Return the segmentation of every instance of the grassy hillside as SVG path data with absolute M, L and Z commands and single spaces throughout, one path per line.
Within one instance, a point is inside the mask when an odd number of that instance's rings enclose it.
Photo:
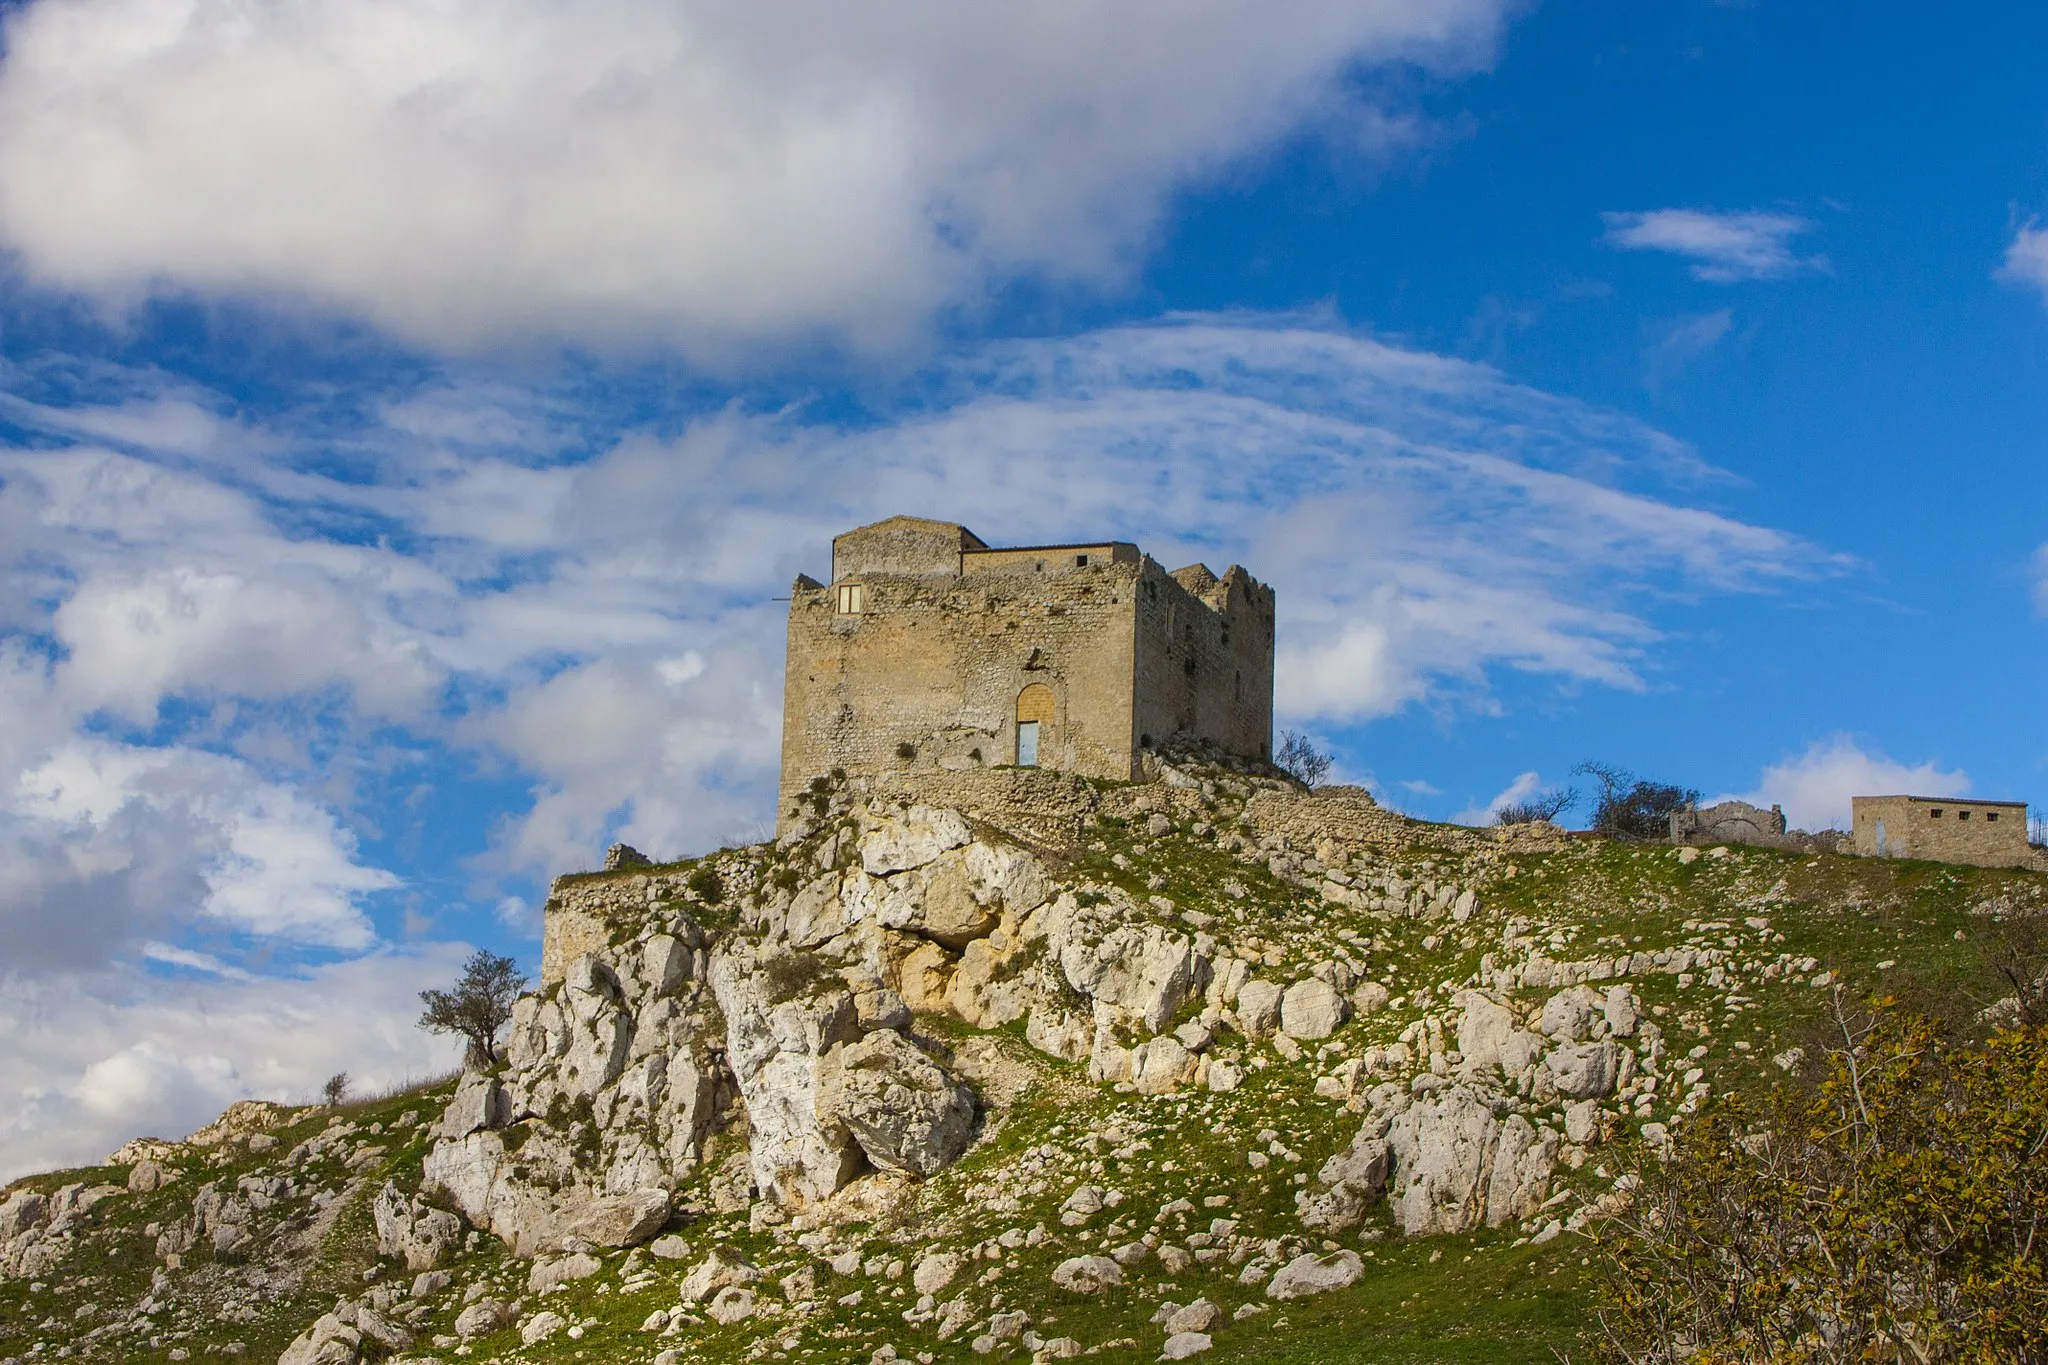
M 719 1175 L 741 1147 L 737 1133 L 719 1138 L 660 1249 L 601 1254 L 594 1274 L 532 1293 L 528 1266 L 472 1233 L 438 1289 L 377 1258 L 369 1202 L 386 1180 L 413 1184 L 447 1086 L 335 1112 L 294 1110 L 212 1147 L 173 1146 L 158 1157 L 175 1178 L 155 1191 L 129 1192 L 129 1166 L 54 1173 L 12 1188 L 112 1187 L 63 1228 L 61 1253 L 26 1276 L 0 1280 L 0 1361 L 274 1359 L 305 1326 L 343 1300 L 362 1302 L 412 1340 L 400 1358 L 547 1361 L 887 1360 L 1056 1359 L 1069 1339 L 1092 1360 L 1152 1361 L 1161 1353 L 1160 1306 L 1209 1299 L 1222 1311 L 1206 1361 L 1554 1361 L 1585 1325 L 1594 1222 L 1569 1217 L 1620 1173 L 1614 1153 L 1650 1123 L 1678 1123 L 1717 1094 L 1779 1082 L 1810 1046 L 1833 991 L 1897 994 L 1966 1022 L 2001 993 L 1982 953 L 2002 914 L 2039 912 L 2048 888 L 2041 874 L 1734 848 L 1701 852 L 1580 840 L 1550 854 L 1415 847 L 1371 859 L 1360 875 L 1476 888 L 1479 909 L 1463 922 L 1340 906 L 1317 892 L 1318 871 L 1183 823 L 1159 834 L 1105 819 L 1061 875 L 1075 886 L 1126 889 L 1166 923 L 1201 926 L 1277 980 L 1297 979 L 1340 954 L 1387 989 L 1388 1003 L 1322 1043 L 1278 1046 L 1219 1036 L 1214 1054 L 1245 1068 L 1240 1088 L 1149 1096 L 1103 1087 L 1025 1045 L 1021 1025 L 985 1034 L 938 1016 L 918 1020 L 923 1039 L 978 1083 L 988 1113 L 968 1157 L 924 1184 L 884 1184 L 866 1206 L 842 1196 L 830 1221 L 814 1223 L 721 1203 Z M 1661 1034 L 1667 1063 L 1655 1093 L 1603 1104 L 1598 1138 L 1565 1146 L 1559 1193 L 1539 1216 L 1495 1231 L 1409 1240 L 1378 1210 L 1341 1244 L 1362 1254 L 1366 1273 L 1351 1289 L 1287 1302 L 1266 1298 L 1258 1271 L 1338 1245 L 1303 1231 L 1293 1198 L 1360 1127 L 1359 1104 L 1329 1080 L 1349 1061 L 1407 1040 L 1421 1069 L 1458 989 L 1493 984 L 1519 1013 L 1533 1014 L 1557 987 L 1508 982 L 1532 963 L 1616 963 Z M 716 1245 L 739 1249 L 757 1268 L 755 1313 L 725 1326 L 678 1300 L 678 1281 Z M 166 1253 L 208 1186 L 257 1203 L 242 1237 Z M 459 1310 L 481 1297 L 507 1301 L 520 1321 L 549 1310 L 564 1326 L 529 1346 L 512 1324 L 469 1340 L 454 1333 Z M 1066 1258 L 1126 1249 L 1123 1287 L 1095 1296 L 1055 1289 L 1051 1273 Z M 951 1333 L 911 1282 L 918 1256 L 939 1249 L 963 1258 L 942 1298 L 967 1304 Z M 1082 1185 L 1103 1191 L 1106 1206 L 1078 1217 L 1068 1202 Z M 993 1341 L 993 1316 L 1022 1312 L 1030 1325 Z

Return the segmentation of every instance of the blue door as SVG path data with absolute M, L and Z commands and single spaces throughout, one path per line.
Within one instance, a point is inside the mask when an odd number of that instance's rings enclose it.
M 1017 728 L 1017 765 L 1021 767 L 1036 767 L 1038 758 L 1039 721 L 1020 721 Z

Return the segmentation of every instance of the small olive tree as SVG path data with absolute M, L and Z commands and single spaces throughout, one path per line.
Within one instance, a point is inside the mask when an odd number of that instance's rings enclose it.
M 1589 761 L 1579 764 L 1574 771 L 1595 781 L 1594 810 L 1590 827 L 1595 833 L 1617 840 L 1653 840 L 1669 838 L 1671 814 L 1699 802 L 1699 790 L 1648 781 L 1627 770 L 1608 764 Z
M 511 1017 L 512 1007 L 528 980 L 511 958 L 479 950 L 466 962 L 462 976 L 451 991 L 427 989 L 419 994 L 426 1007 L 418 1025 L 429 1032 L 458 1034 L 468 1041 L 466 1064 L 475 1067 L 495 1066 L 498 1061 L 497 1034 Z
M 1576 789 L 1568 787 L 1543 791 L 1521 800 L 1502 805 L 1494 813 L 1496 823 L 1503 826 L 1538 822 L 1549 822 L 1578 802 L 1579 794 Z

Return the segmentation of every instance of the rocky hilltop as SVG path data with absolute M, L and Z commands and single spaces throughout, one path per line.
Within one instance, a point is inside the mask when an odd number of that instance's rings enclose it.
M 1800 1066 L 1799 1031 L 1839 981 L 1962 990 L 1983 919 L 2043 899 L 2041 876 L 1752 849 L 1605 845 L 1535 825 L 1486 832 L 1408 822 L 1354 789 L 1317 792 L 1224 766 L 1184 762 L 1135 787 L 1032 773 L 945 774 L 899 790 L 816 783 L 782 839 L 693 861 L 560 878 L 548 904 L 541 985 L 517 1004 L 499 1070 L 341 1113 L 245 1103 L 184 1143 L 132 1143 L 100 1170 L 23 1181 L 0 1204 L 0 1359 L 184 1360 L 211 1354 L 325 1365 L 382 1359 L 707 1361 L 773 1359 L 1548 1359 L 1579 1324 L 1585 1240 L 1629 1185 L 1615 1145 L 1653 1149 L 1712 1096 Z

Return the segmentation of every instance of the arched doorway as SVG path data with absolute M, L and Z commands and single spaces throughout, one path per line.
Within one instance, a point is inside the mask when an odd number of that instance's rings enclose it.
M 1020 767 L 1037 767 L 1044 732 L 1050 728 L 1055 719 L 1056 699 L 1051 687 L 1041 683 L 1033 683 L 1024 688 L 1018 696 L 1016 704 L 1016 764 Z

